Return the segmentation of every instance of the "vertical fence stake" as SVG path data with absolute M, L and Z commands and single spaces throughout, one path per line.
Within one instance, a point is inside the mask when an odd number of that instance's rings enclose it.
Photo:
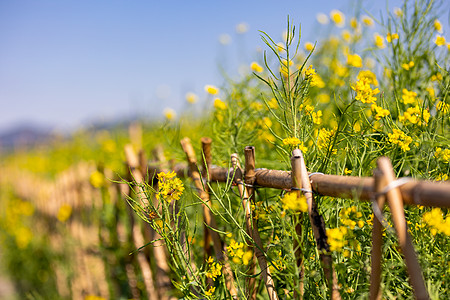
M 407 226 L 404 211 L 403 201 L 398 187 L 394 187 L 387 191 L 386 196 L 391 212 L 394 225 L 398 238 L 401 249 L 402 250 L 410 278 L 410 281 L 417 299 L 430 299 L 428 292 L 425 285 L 421 270 L 412 242 L 411 238 L 407 230 Z M 387 185 L 396 180 L 395 175 L 390 160 L 386 157 L 382 157 L 377 160 L 377 165 L 385 178 Z
M 212 139 L 207 137 L 201 137 L 202 149 L 202 177 L 206 179 L 204 186 L 205 192 L 209 193 L 209 188 L 207 184 L 210 180 L 210 167 L 212 160 L 211 149 Z M 212 254 L 211 241 L 211 236 L 207 227 L 204 223 L 204 241 L 205 257 L 205 261 Z M 210 284 L 212 284 L 212 279 L 208 278 Z
M 370 281 L 369 300 L 380 300 L 382 296 L 382 293 L 380 289 L 381 279 L 381 270 L 382 248 L 382 234 L 383 226 L 380 221 L 375 215 L 375 212 L 373 215 L 372 248 L 371 255 L 371 272 Z M 374 172 L 374 191 L 378 194 L 382 189 L 385 184 L 384 178 L 380 170 L 376 169 Z M 382 212 L 384 207 L 385 201 L 385 195 L 379 195 L 372 201 L 376 201 L 372 205 L 377 205 L 378 209 Z
M 210 202 L 209 195 L 205 190 L 197 165 L 197 160 L 189 138 L 186 137 L 181 140 L 181 144 L 189 165 L 189 174 L 193 181 L 193 182 L 202 201 L 204 220 L 208 227 L 208 231 L 211 236 L 215 253 L 218 260 L 223 263 L 224 274 L 227 288 L 233 299 L 237 299 L 237 291 L 235 286 L 232 272 L 229 264 L 223 253 L 224 246 L 218 233 L 214 230 L 217 226 L 214 216 L 206 204 L 204 204 Z
M 291 161 L 292 167 L 293 177 L 297 178 L 300 177 L 300 182 L 296 182 L 297 186 L 302 188 L 308 204 L 308 213 L 320 258 L 327 284 L 331 292 L 331 299 L 341 299 L 337 282 L 337 276 L 332 265 L 332 260 L 326 234 L 325 224 L 322 216 L 319 214 L 317 206 L 312 193 L 312 189 L 309 177 L 307 171 L 303 155 L 300 149 L 294 149 L 292 155 Z
M 278 299 L 276 298 L 272 298 L 273 281 L 264 255 L 262 252 L 262 244 L 257 227 L 254 226 L 251 208 L 251 204 L 249 194 L 247 188 L 242 180 L 243 174 L 239 161 L 238 155 L 236 153 L 231 155 L 231 161 L 234 173 L 234 181 L 237 185 L 242 202 L 245 216 L 247 234 L 254 240 L 246 242 L 254 253 L 247 275 L 252 275 L 256 274 L 256 264 L 259 263 L 262 271 L 261 273 L 269 295 L 269 299 Z M 254 277 L 248 277 L 247 282 L 248 289 L 246 295 L 248 299 L 256 299 L 256 281 Z

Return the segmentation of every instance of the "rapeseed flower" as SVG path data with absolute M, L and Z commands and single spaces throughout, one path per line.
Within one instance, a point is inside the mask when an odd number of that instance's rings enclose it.
M 352 17 L 350 20 L 350 24 L 351 28 L 356 29 L 357 29 L 358 25 L 358 21 L 357 20 L 355 17 Z
M 437 35 L 436 37 L 435 44 L 439 47 L 445 45 L 446 43 L 445 37 L 441 36 L 442 35 Z
M 393 129 L 393 133 L 390 133 L 388 134 L 389 140 L 392 144 L 395 144 L 401 147 L 401 149 L 405 152 L 410 150 L 409 144 L 412 142 L 412 138 L 407 135 L 402 131 L 397 129 Z
M 332 10 L 330 13 L 330 19 L 334 22 L 337 27 L 343 27 L 345 23 L 345 16 L 341 11 L 337 10 Z
M 98 188 L 102 187 L 105 183 L 105 179 L 103 173 L 102 173 L 97 170 L 90 175 L 89 180 L 90 183 L 93 187 Z
M 357 54 L 348 54 L 347 57 L 347 64 L 357 68 L 361 68 L 362 66 L 362 61 L 361 57 Z
M 430 79 L 430 80 L 434 82 L 441 81 L 442 81 L 443 78 L 441 73 L 437 73 L 433 75 L 432 75 Z
M 443 173 L 439 173 L 437 177 L 434 179 L 437 181 L 446 181 L 450 178 L 449 177 L 448 175 Z
M 227 247 L 228 257 L 230 257 L 234 263 L 239 264 L 248 265 L 251 260 L 253 256 L 253 252 L 250 250 L 246 250 L 245 247 L 244 243 L 240 242 L 237 242 L 233 239 L 231 239 L 230 245 Z
M 173 109 L 169 108 L 165 108 L 167 109 L 164 109 L 163 113 L 166 119 L 170 121 L 176 118 L 176 113 Z
M 359 100 L 363 103 L 375 103 L 377 98 L 373 96 L 377 94 L 380 92 L 378 88 L 374 89 L 371 88 L 370 85 L 371 80 L 366 77 L 363 77 L 357 81 L 356 85 L 352 86 L 352 89 L 356 91 L 357 95 L 356 94 L 355 100 Z
M 212 296 L 214 293 L 216 288 L 215 287 L 211 287 L 205 292 L 205 296 Z
M 407 122 L 408 121 L 413 124 L 418 124 L 421 119 L 423 119 L 424 123 L 427 124 L 429 120 L 431 114 L 427 111 L 429 110 L 425 110 L 424 109 L 423 114 L 420 109 L 417 105 L 414 107 L 410 107 L 402 114 L 404 115 L 399 116 L 399 121 L 403 123 Z
M 327 15 L 323 13 L 319 13 L 316 15 L 316 19 L 320 24 L 325 25 L 329 23 L 329 19 Z
M 290 210 L 295 211 L 306 212 L 308 209 L 308 207 L 305 196 L 301 194 L 299 197 L 297 191 L 292 191 L 286 193 L 281 200 L 283 207 L 284 210 Z
M 217 109 L 221 110 L 225 110 L 227 107 L 226 103 L 224 103 L 221 99 L 217 98 L 214 101 L 214 107 Z
M 173 200 L 179 200 L 184 190 L 184 187 L 182 181 L 176 177 L 176 173 L 174 171 L 166 173 L 162 172 L 157 174 L 158 182 L 158 190 L 157 195 L 159 199 L 163 199 L 170 203 Z
M 374 26 L 374 22 L 373 19 L 368 16 L 367 17 L 366 15 L 362 17 L 362 22 L 365 26 L 372 27 Z
M 310 42 L 306 42 L 304 46 L 306 51 L 311 52 L 313 50 L 314 46 L 314 44 Z
M 343 226 L 340 227 L 331 229 L 327 229 L 326 232 L 328 240 L 328 244 L 330 245 L 330 251 L 335 252 L 333 251 L 340 252 L 345 245 L 347 245 L 347 241 L 344 238 L 347 233 L 347 228 Z
M 415 64 L 414 61 L 410 61 L 409 63 L 404 63 L 401 65 L 403 69 L 408 70 L 409 70 L 413 68 Z
M 318 112 L 311 112 L 311 117 L 313 121 L 314 124 L 320 125 L 322 122 L 322 116 L 323 114 L 321 110 L 316 111 Z
M 388 33 L 386 37 L 387 42 L 390 43 L 394 40 L 399 39 L 399 35 L 396 33 Z
M 252 62 L 250 66 L 251 70 L 255 72 L 259 73 L 263 72 L 263 67 L 261 66 L 256 62 Z
M 212 85 L 206 85 L 204 88 L 207 93 L 213 95 L 219 94 L 217 93 L 219 92 L 218 88 Z
M 434 27 L 437 32 L 442 33 L 443 33 L 442 26 L 441 22 L 437 19 L 435 19 L 433 25 L 434 23 Z
M 363 70 L 358 73 L 357 78 L 359 80 L 363 78 L 365 78 L 367 79 L 369 84 L 373 85 L 378 86 L 379 84 L 377 80 L 376 76 L 372 71 L 368 70 Z
M 275 98 L 271 98 L 268 102 L 267 105 L 268 103 L 269 108 L 273 109 L 277 109 L 279 106 L 277 100 Z
M 314 68 L 313 68 L 311 64 L 305 71 L 305 77 L 310 80 L 310 85 L 312 86 L 316 86 L 320 88 L 324 87 L 325 85 L 322 79 L 316 72 Z
M 436 109 L 441 112 L 445 114 L 449 113 L 450 111 L 450 105 L 442 101 L 439 101 L 436 105 Z
M 401 8 L 396 7 L 395 6 L 394 11 L 395 16 L 399 18 L 403 16 L 403 12 Z
M 57 218 L 59 221 L 64 223 L 65 222 L 69 219 L 72 214 L 72 207 L 68 204 L 64 204 L 60 206 L 60 207 L 57 214 Z
M 198 96 L 195 94 L 191 92 L 187 92 L 189 93 L 186 93 L 185 97 L 187 102 L 193 104 L 197 102 L 198 100 Z
M 424 213 L 424 214 L 422 218 L 425 223 L 430 227 L 430 231 L 432 235 L 436 235 L 438 233 L 442 233 L 448 236 L 450 236 L 450 217 L 447 216 L 446 218 L 443 217 L 443 213 L 441 209 L 439 208 L 434 208 L 429 212 Z
M 377 104 L 372 104 L 371 106 L 371 110 L 375 113 L 374 117 L 376 120 L 380 120 L 383 117 L 385 117 L 389 115 L 390 114 L 389 110 L 385 109 L 382 108 L 382 107 L 375 105 Z
M 443 151 L 441 147 L 437 147 L 435 152 L 434 155 L 437 159 L 441 160 L 446 163 L 449 163 L 450 159 L 450 149 L 444 149 Z
M 384 43 L 384 39 L 383 36 L 382 36 L 377 33 L 375 33 L 374 36 L 374 42 L 375 46 L 381 49 L 385 48 L 386 47 Z
M 404 88 L 403 90 L 402 88 L 402 102 L 405 104 L 412 104 L 416 102 L 417 93 L 412 91 L 410 91 Z
M 207 266 L 206 277 L 214 280 L 222 274 L 221 269 L 222 271 L 222 266 L 220 263 L 213 261 L 215 260 L 211 257 L 209 257 L 206 262 L 207 262 Z

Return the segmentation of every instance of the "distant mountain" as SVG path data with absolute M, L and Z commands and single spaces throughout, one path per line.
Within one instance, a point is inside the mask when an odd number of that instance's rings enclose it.
M 22 124 L 0 133 L 0 148 L 6 149 L 19 148 L 25 147 L 26 148 L 37 144 L 38 143 L 43 142 L 53 137 L 52 130 L 48 128 L 44 128 L 42 127 L 29 124 Z

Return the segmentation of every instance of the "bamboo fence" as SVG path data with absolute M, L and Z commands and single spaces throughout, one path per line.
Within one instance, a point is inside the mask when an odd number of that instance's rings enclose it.
M 245 214 L 247 241 L 254 250 L 253 267 L 249 268 L 246 295 L 247 299 L 256 299 L 257 273 L 261 276 L 260 281 L 265 287 L 270 300 L 278 299 L 266 257 L 266 249 L 261 240 L 251 207 L 256 197 L 255 188 L 269 188 L 296 191 L 298 198 L 302 194 L 307 198 L 308 213 L 325 278 L 329 288 L 331 299 L 340 299 L 339 289 L 329 250 L 324 222 L 318 211 L 314 196 L 318 195 L 363 201 L 371 201 L 378 213 L 373 225 L 373 242 L 370 281 L 370 299 L 381 299 L 381 236 L 383 225 L 379 217 L 386 202 L 392 213 L 394 226 L 405 261 L 416 299 L 430 299 L 406 224 L 403 205 L 417 205 L 450 208 L 450 184 L 427 181 L 396 179 L 388 158 L 379 158 L 373 177 L 358 177 L 308 173 L 301 150 L 294 150 L 291 160 L 291 171 L 256 169 L 254 147 L 245 147 L 244 152 L 245 161 L 243 169 L 236 153 L 230 157 L 230 168 L 215 167 L 211 163 L 211 139 L 203 137 L 200 164 L 188 138 L 182 139 L 181 144 L 186 156 L 186 163 L 169 164 L 158 147 L 153 153 L 154 159 L 149 163 L 141 146 L 139 127 L 130 131 L 134 144 L 125 146 L 126 162 L 129 173 L 124 176 L 129 182 L 141 183 L 147 180 L 151 185 L 159 172 L 173 170 L 181 177 L 190 177 L 203 203 L 203 215 L 205 224 L 205 256 L 214 251 L 216 256 L 224 265 L 224 274 L 230 297 L 237 300 L 238 294 L 230 267 L 224 254 L 226 245 L 215 229 L 217 225 L 213 214 L 205 204 L 211 201 L 207 183 L 222 182 L 233 182 L 237 186 Z M 58 292 L 63 296 L 82 300 L 89 295 L 97 295 L 106 299 L 122 297 L 149 299 L 171 299 L 173 287 L 167 262 L 168 256 L 163 245 L 158 243 L 135 252 L 147 242 L 161 238 L 140 220 L 125 201 L 126 197 L 136 197 L 138 201 L 155 201 L 155 199 L 147 199 L 139 184 L 131 185 L 107 181 L 99 191 L 89 183 L 89 175 L 96 170 L 102 173 L 108 178 L 115 178 L 112 173 L 91 163 L 79 164 L 62 174 L 53 182 L 43 182 L 23 174 L 11 175 L 16 171 L 8 170 L 10 176 L 22 179 L 9 182 L 22 198 L 33 202 L 44 223 L 57 223 L 56 218 L 62 205 L 69 205 L 74 212 L 61 229 L 37 224 L 39 228 L 54 228 L 49 231 L 51 245 L 55 250 L 66 254 L 73 260 L 75 268 L 70 276 L 61 268 L 55 268 Z M 301 298 L 303 292 L 302 279 L 305 275 L 302 266 L 301 246 L 297 241 L 294 246 L 299 275 L 294 297 Z M 93 211 L 102 211 L 108 208 L 113 211 L 113 223 L 107 226 L 95 218 Z M 118 276 L 118 272 L 126 276 L 126 286 Z M 65 234 L 72 238 L 72 244 L 67 244 Z M 296 232 L 300 233 L 302 228 L 296 228 Z M 208 249 L 210 242 L 213 247 Z

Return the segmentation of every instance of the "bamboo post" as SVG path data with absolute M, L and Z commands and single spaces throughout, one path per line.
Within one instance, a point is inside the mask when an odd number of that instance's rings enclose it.
M 293 177 L 297 178 L 300 177 L 300 182 L 295 183 L 303 188 L 303 193 L 307 201 L 308 207 L 308 213 L 319 254 L 327 284 L 331 291 L 331 299 L 341 299 L 337 282 L 337 277 L 332 265 L 332 258 L 330 252 L 326 234 L 325 224 L 322 216 L 319 214 L 316 203 L 313 196 L 311 184 L 307 171 L 303 155 L 300 149 L 295 149 L 292 154 L 293 154 L 291 160 Z
M 212 139 L 204 136 L 201 140 L 202 146 L 202 177 L 206 179 L 206 183 L 210 181 L 210 168 L 212 160 L 211 149 Z M 204 241 L 205 257 L 205 261 L 212 254 L 211 241 L 211 236 L 207 228 L 206 224 L 204 224 Z M 209 188 L 207 184 L 204 185 L 205 192 L 209 193 Z
M 208 231 L 211 236 L 215 253 L 218 260 L 223 263 L 223 267 L 226 285 L 227 288 L 233 299 L 237 299 L 237 291 L 235 286 L 232 272 L 229 264 L 223 253 L 223 246 L 219 234 L 215 230 L 217 227 L 214 217 L 206 204 L 209 202 L 209 194 L 205 191 L 204 186 L 201 181 L 201 177 L 197 167 L 197 160 L 189 138 L 186 137 L 181 140 L 181 144 L 184 152 L 185 152 L 189 166 L 189 172 L 200 198 L 202 201 L 204 220 L 208 227 Z
M 144 282 L 149 299 L 159 299 L 160 296 L 157 290 L 153 281 L 153 276 L 150 265 L 145 256 L 143 252 L 139 251 L 137 253 L 137 260 L 141 270 Z M 137 156 L 133 149 L 132 145 L 129 144 L 125 146 L 125 152 L 127 163 L 130 168 L 131 174 L 135 181 L 139 184 L 143 182 L 143 177 L 139 169 L 139 161 Z M 136 248 L 140 248 L 145 244 L 143 235 L 139 227 L 132 221 L 134 216 L 130 216 L 132 236 L 133 241 Z M 144 192 L 139 185 L 136 192 L 138 199 L 141 204 L 144 204 L 144 200 L 147 201 L 149 200 L 145 198 Z
M 382 291 L 380 290 L 381 278 L 381 270 L 382 248 L 382 231 L 383 227 L 380 221 L 374 211 L 373 222 L 372 241 L 371 264 L 371 274 L 370 281 L 369 300 L 381 300 L 382 295 Z M 381 172 L 377 168 L 374 172 L 374 189 L 376 193 L 379 193 L 386 184 L 383 177 Z M 374 201 L 373 205 L 377 205 L 377 206 L 382 213 L 384 207 L 385 201 L 385 195 L 378 195 Z
M 387 190 L 386 196 L 391 212 L 394 225 L 398 238 L 400 247 L 403 253 L 410 278 L 410 281 L 417 299 L 431 299 L 426 288 L 419 263 L 413 246 L 412 241 L 407 229 L 407 225 L 405 217 L 402 197 L 398 188 L 396 187 Z M 377 160 L 377 166 L 382 173 L 388 185 L 396 180 L 392 167 L 392 165 L 389 159 L 385 157 L 382 157 Z
M 251 235 L 255 243 L 255 254 L 261 269 L 261 275 L 264 281 L 268 295 L 270 300 L 277 300 L 278 296 L 275 289 L 273 279 L 270 272 L 264 252 L 261 239 L 260 238 L 256 220 L 252 218 L 252 222 L 251 227 L 252 228 Z M 251 146 L 246 146 L 244 150 L 245 160 L 245 180 L 246 188 L 249 201 L 247 201 L 246 206 L 247 208 L 255 199 L 254 190 L 253 186 L 255 182 L 255 147 Z M 251 216 L 251 210 L 250 212 L 250 218 Z
M 256 267 L 257 261 L 255 253 L 260 250 L 255 250 L 258 246 L 262 250 L 262 245 L 258 245 L 256 248 L 253 244 L 255 240 L 253 238 L 254 234 L 253 233 L 252 219 L 251 205 L 248 194 L 247 189 L 244 185 L 243 179 L 243 174 L 237 153 L 231 154 L 231 161 L 232 167 L 234 171 L 234 183 L 236 183 L 238 188 L 239 194 L 241 198 L 245 217 L 246 227 L 246 232 L 253 240 L 247 239 L 247 244 L 254 253 L 252 260 L 249 267 L 247 271 L 248 276 L 246 280 L 246 284 L 247 290 L 246 295 L 247 299 L 256 299 L 256 280 L 254 276 L 256 273 Z M 263 278 L 265 282 L 267 282 L 267 278 Z M 267 267 L 267 261 L 266 263 L 266 269 Z

